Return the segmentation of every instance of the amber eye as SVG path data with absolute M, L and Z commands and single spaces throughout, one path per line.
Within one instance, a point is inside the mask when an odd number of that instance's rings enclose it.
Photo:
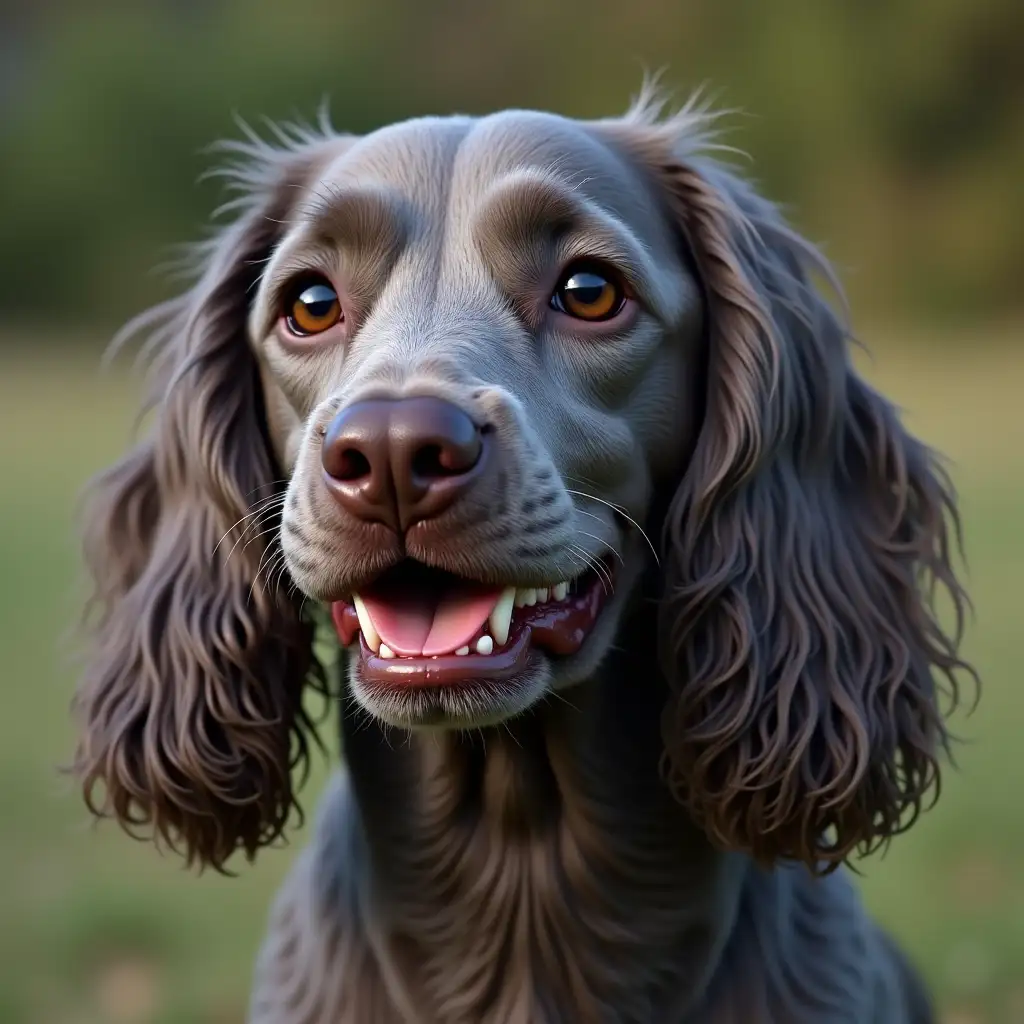
M 322 333 L 341 320 L 342 312 L 339 298 L 334 288 L 323 279 L 306 279 L 298 284 L 287 296 L 284 306 L 284 314 L 288 328 L 293 333 L 302 337 Z
M 551 299 L 552 307 L 575 318 L 592 322 L 609 320 L 620 312 L 626 300 L 625 290 L 612 272 L 591 266 L 578 266 L 570 268 L 562 278 Z

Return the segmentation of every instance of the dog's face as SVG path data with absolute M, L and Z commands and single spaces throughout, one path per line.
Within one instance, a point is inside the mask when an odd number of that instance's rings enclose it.
M 513 112 L 483 120 L 423 120 L 389 128 L 354 143 L 341 143 L 315 175 L 262 275 L 248 327 L 261 369 L 273 448 L 288 480 L 280 539 L 288 572 L 305 596 L 333 605 L 340 633 L 349 646 L 352 691 L 367 711 L 397 725 L 481 725 L 521 711 L 550 690 L 586 679 L 612 641 L 624 601 L 650 552 L 637 524 L 644 524 L 655 481 L 675 475 L 687 447 L 702 323 L 701 295 L 651 186 L 595 129 L 553 116 Z
M 183 296 L 141 317 L 153 358 L 153 430 L 94 484 L 85 517 L 87 563 L 93 582 L 90 659 L 75 702 L 82 726 L 77 764 L 93 807 L 183 845 L 190 857 L 219 867 L 240 846 L 250 855 L 281 833 L 295 802 L 291 770 L 306 758 L 312 726 L 303 709 L 304 688 L 327 685 L 313 648 L 313 607 L 328 606 L 346 652 L 349 689 L 364 711 L 391 728 L 483 726 L 526 711 L 552 692 L 589 678 L 617 635 L 647 686 L 661 687 L 664 781 L 714 843 L 762 858 L 796 857 L 817 868 L 900 831 L 934 785 L 945 734 L 933 672 L 956 684 L 958 631 L 946 632 L 931 605 L 936 583 L 964 603 L 949 557 L 953 494 L 930 451 L 904 430 L 891 406 L 853 371 L 842 326 L 810 280 L 827 265 L 750 186 L 702 153 L 708 119 L 690 108 L 667 120 L 645 99 L 623 118 L 585 124 L 533 113 L 409 122 L 360 138 L 297 130 L 277 149 L 255 141 L 236 145 L 234 220 L 201 252 L 199 280 Z M 643 570 L 662 587 L 636 615 L 650 614 L 649 641 L 618 628 Z

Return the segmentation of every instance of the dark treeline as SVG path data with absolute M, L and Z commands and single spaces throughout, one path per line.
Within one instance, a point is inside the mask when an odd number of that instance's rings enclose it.
M 113 324 L 170 287 L 154 269 L 172 253 L 173 244 L 202 237 L 205 219 L 219 199 L 216 183 L 197 181 L 212 160 L 201 148 L 216 138 L 237 133 L 234 113 L 260 128 L 260 118 L 312 117 L 326 95 L 335 126 L 357 132 L 408 115 L 531 105 L 585 117 L 622 111 L 646 70 L 667 69 L 662 80 L 682 98 L 702 83 L 722 105 L 744 111 L 730 121 L 729 141 L 752 155 L 757 179 L 836 262 L 856 302 L 874 314 L 941 318 L 1007 314 L 1020 310 L 1019 272 L 1024 260 L 1024 5 L 1020 0 L 592 0 L 584 4 L 554 4 L 549 0 L 388 0 L 362 3 L 321 0 L 142 0 L 117 5 L 86 0 L 10 0 L 0 7 L 0 183 L 3 241 L 0 251 L 0 312 L 6 321 L 62 326 Z

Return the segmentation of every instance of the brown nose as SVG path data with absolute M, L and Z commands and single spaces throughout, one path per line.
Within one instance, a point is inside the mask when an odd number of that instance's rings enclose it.
M 348 407 L 339 412 L 327 429 L 322 447 L 322 464 L 329 489 L 342 507 L 361 519 L 383 523 L 401 533 L 417 522 L 438 515 L 460 497 L 479 475 L 484 447 L 483 433 L 470 416 L 455 405 L 441 399 L 425 396 L 395 400 L 367 400 Z

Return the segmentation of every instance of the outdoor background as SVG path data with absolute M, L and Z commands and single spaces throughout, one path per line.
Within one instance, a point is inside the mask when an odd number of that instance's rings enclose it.
M 100 376 L 96 360 L 112 329 L 170 288 L 156 269 L 180 242 L 200 237 L 218 188 L 196 180 L 210 164 L 201 147 L 237 130 L 231 118 L 311 116 L 327 95 L 335 125 L 358 132 L 412 114 L 533 106 L 589 117 L 622 111 L 646 71 L 664 67 L 680 98 L 704 82 L 725 106 L 741 108 L 728 141 L 748 151 L 761 187 L 788 206 L 798 227 L 824 246 L 848 286 L 858 331 L 873 352 L 865 371 L 905 407 L 910 425 L 950 456 L 962 496 L 975 616 L 967 647 L 985 682 L 978 712 L 956 723 L 966 740 L 937 809 L 887 852 L 860 865 L 867 899 L 920 963 L 939 998 L 944 1024 L 1024 1022 L 1024 716 L 1022 581 L 1024 562 L 1024 5 L 1020 0 L 512 0 L 219 0 L 134 0 L 117 6 L 85 0 L 0 0 L 0 983 L 1 1024 L 225 1024 L 243 1019 L 250 966 L 271 894 L 302 836 L 231 880 L 195 876 L 108 826 L 90 830 L 78 797 L 55 770 L 72 750 L 67 705 L 74 678 L 59 641 L 74 620 L 77 593 L 73 501 L 82 481 L 128 443 L 136 387 L 121 367 Z M 310 807 L 324 774 L 307 788 Z

